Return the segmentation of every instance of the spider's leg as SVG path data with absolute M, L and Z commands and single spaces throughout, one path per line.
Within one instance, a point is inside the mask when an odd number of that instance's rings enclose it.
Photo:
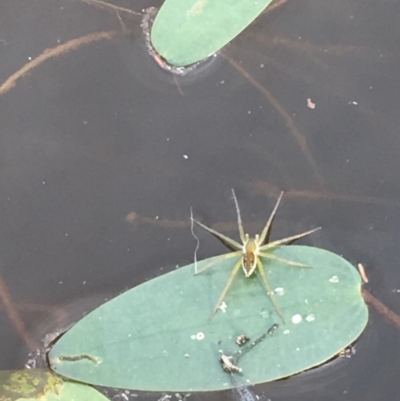
M 267 253 L 259 252 L 259 255 L 263 257 L 279 261 L 279 262 L 293 266 L 308 268 L 311 268 L 311 266 L 302 263 L 289 260 L 282 258 L 279 257 L 271 253 Z
M 267 280 L 266 275 L 261 262 L 259 258 L 257 258 L 257 266 L 260 272 L 262 279 L 272 303 L 274 306 L 279 316 L 282 320 L 285 325 L 285 321 L 282 312 L 281 312 L 279 307 L 276 302 L 275 299 L 273 292 Z
M 207 264 L 195 273 L 193 274 L 196 275 L 197 275 L 203 272 L 207 269 L 224 260 L 238 255 L 241 254 L 241 251 L 235 251 L 237 252 L 233 252 L 226 254 L 222 255 L 216 258 L 209 263 Z
M 210 319 L 211 321 L 214 316 L 222 302 L 235 276 L 241 267 L 242 263 L 242 259 L 240 258 L 232 271 L 227 283 L 224 288 L 215 306 L 211 316 Z
M 201 223 L 194 219 L 193 220 L 193 221 L 204 229 L 216 236 L 226 243 L 230 245 L 236 249 L 242 249 L 242 245 L 237 242 L 234 240 L 210 228 Z
M 320 227 L 313 229 L 294 236 L 288 237 L 280 240 L 274 241 L 264 245 L 259 248 L 261 250 L 265 250 L 278 246 L 282 244 L 296 240 L 306 236 L 322 228 Z
M 233 198 L 234 200 L 237 214 L 238 226 L 239 230 L 240 238 L 244 245 L 245 241 L 245 236 L 241 218 L 240 210 L 237 199 L 233 188 L 232 190 Z
M 270 229 L 276 213 L 284 192 L 282 191 L 269 218 L 261 234 L 259 239 L 259 243 L 260 245 L 263 244 L 268 234 Z

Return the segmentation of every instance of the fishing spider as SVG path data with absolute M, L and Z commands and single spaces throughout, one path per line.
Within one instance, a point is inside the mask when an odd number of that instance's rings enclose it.
M 278 261 L 292 266 L 303 267 L 309 267 L 311 266 L 297 262 L 278 257 L 269 251 L 281 245 L 298 239 L 308 235 L 320 229 L 320 227 L 289 237 L 288 237 L 265 244 L 264 243 L 268 235 L 277 210 L 283 195 L 282 191 L 271 214 L 261 234 L 257 235 L 253 238 L 244 233 L 239 206 L 233 188 L 232 193 L 236 208 L 238 225 L 240 237 L 242 244 L 216 231 L 193 219 L 197 224 L 220 239 L 227 244 L 238 250 L 231 253 L 221 256 L 217 262 L 240 255 L 242 256 L 235 265 L 227 282 L 215 306 L 210 319 L 212 319 L 220 306 L 234 278 L 241 266 L 246 278 L 250 277 L 255 271 L 257 267 L 268 294 L 278 314 L 285 324 L 284 318 L 277 304 L 272 290 L 269 284 L 260 258 L 266 258 Z M 215 260 L 195 273 L 196 275 L 201 273 L 216 263 Z

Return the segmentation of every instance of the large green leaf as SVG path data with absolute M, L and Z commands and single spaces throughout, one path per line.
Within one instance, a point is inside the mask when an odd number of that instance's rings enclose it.
M 210 322 L 210 315 L 237 258 L 227 259 L 199 275 L 193 277 L 194 265 L 186 266 L 145 283 L 119 296 L 98 308 L 80 321 L 57 342 L 49 355 L 51 366 L 57 373 L 76 380 L 105 386 L 152 391 L 206 391 L 232 388 L 230 380 L 219 364 L 219 349 L 231 354 L 237 349 L 234 340 L 240 333 L 256 338 L 276 322 L 281 324 L 277 330 L 239 360 L 243 375 L 253 384 L 289 376 L 322 363 L 332 357 L 358 337 L 367 323 L 368 311 L 361 295 L 361 282 L 358 272 L 346 260 L 328 251 L 306 246 L 285 246 L 273 251 L 278 256 L 308 264 L 313 268 L 291 267 L 269 259 L 264 265 L 267 276 L 286 321 L 285 326 L 281 322 L 258 276 L 247 278 L 240 271 L 225 299 L 227 305 L 226 312 L 219 311 Z M 212 259 L 199 262 L 199 269 Z
M 107 398 L 92 387 L 82 384 L 65 381 L 48 371 L 41 369 L 35 369 L 31 370 L 9 371 L 0 371 L 0 401 L 33 401 L 37 400 L 44 401 L 107 401 Z
M 228 0 L 220 1 L 198 0 L 166 0 L 159 11 L 152 27 L 151 36 L 152 45 L 159 54 L 172 65 L 179 66 L 186 66 L 197 62 L 209 56 L 218 51 L 242 31 L 270 4 L 272 0 Z

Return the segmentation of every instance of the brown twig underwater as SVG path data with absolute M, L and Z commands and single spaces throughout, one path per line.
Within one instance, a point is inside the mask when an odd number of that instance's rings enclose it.
M 34 313 L 38 313 L 52 316 L 52 321 L 56 323 L 56 327 L 61 327 L 65 326 L 66 322 L 68 322 L 68 315 L 67 311 L 63 307 L 50 305 L 33 303 L 27 302 L 13 302 L 14 306 L 19 312 Z M 0 310 L 5 310 L 6 308 L 4 304 L 0 304 Z
M 63 44 L 57 46 L 53 48 L 45 49 L 41 54 L 30 61 L 4 81 L 0 86 L 0 98 L 13 88 L 16 84 L 18 80 L 24 77 L 46 61 L 63 55 L 71 51 L 75 51 L 84 46 L 100 40 L 110 40 L 115 38 L 119 33 L 115 31 L 110 31 L 106 32 L 101 32 L 93 33 L 77 38 L 71 40 Z
M 109 3 L 99 0 L 79 0 L 91 6 L 93 6 L 113 12 L 121 12 L 130 15 L 138 16 L 142 16 L 143 14 L 132 10 L 127 8 L 117 6 L 113 4 Z
M 366 204 L 372 204 L 380 206 L 393 206 L 400 207 L 400 201 L 393 199 L 387 199 L 361 195 L 350 195 L 338 193 L 332 191 L 326 190 L 319 191 L 306 189 L 302 190 L 289 189 L 285 191 L 285 198 L 300 199 L 302 198 L 310 200 L 319 200 L 323 199 L 330 200 L 335 200 L 348 202 Z M 248 184 L 250 190 L 253 195 L 264 195 L 268 197 L 273 196 L 277 197 L 282 190 L 267 181 L 257 180 L 259 181 L 254 181 Z
M 298 129 L 292 117 L 273 95 L 269 92 L 267 88 L 260 83 L 243 67 L 237 62 L 227 55 L 222 53 L 222 56 L 257 89 L 261 92 L 272 105 L 284 119 L 293 137 L 299 146 L 310 165 L 313 171 L 315 177 L 319 183 L 324 186 L 326 183 L 325 179 L 320 171 L 308 145 L 306 136 Z
M 190 226 L 190 222 L 188 218 L 187 221 L 176 220 L 172 220 L 156 217 L 147 217 L 138 215 L 136 212 L 132 211 L 125 216 L 126 223 L 127 222 L 130 224 L 142 223 L 154 226 L 166 228 L 185 228 Z
M 313 201 L 324 200 L 349 202 L 354 203 L 369 204 L 400 207 L 400 201 L 388 199 L 359 195 L 350 195 L 338 193 L 327 190 L 320 191 L 303 189 L 305 190 L 299 190 L 289 189 L 285 191 L 285 198 L 294 199 L 305 199 Z M 132 211 L 125 216 L 126 223 L 132 224 L 145 224 L 158 227 L 167 228 L 183 228 L 190 227 L 190 220 L 172 220 L 164 218 L 142 216 Z M 249 182 L 248 187 L 252 195 L 265 195 L 263 196 L 278 198 L 282 189 L 267 181 L 259 181 Z M 235 222 L 218 222 L 212 224 L 212 228 L 217 231 L 230 232 L 235 231 L 237 227 Z M 259 228 L 259 223 L 255 222 L 246 223 L 251 230 L 257 231 Z
M 362 293 L 364 300 L 374 308 L 379 314 L 383 316 L 386 321 L 394 326 L 400 330 L 400 316 L 398 315 L 376 298 L 369 292 L 363 288 Z
M 327 88 L 330 94 L 336 96 L 344 102 L 349 103 L 349 92 L 354 97 L 360 97 L 356 86 L 351 78 L 345 82 L 336 78 L 339 75 L 333 65 L 323 60 L 332 57 L 340 57 L 344 59 L 364 57 L 369 60 L 379 57 L 380 49 L 366 49 L 360 46 L 347 43 L 341 44 L 331 44 L 317 45 L 309 41 L 302 39 L 295 39 L 279 36 L 266 36 L 256 31 L 250 30 L 245 35 L 251 38 L 253 44 L 258 44 L 263 47 L 263 51 L 257 51 L 254 45 L 251 48 L 251 52 L 248 46 L 244 46 L 240 50 L 245 53 L 251 53 L 251 57 L 257 56 L 263 60 L 263 63 L 270 65 L 274 68 L 284 72 L 296 80 L 306 81 L 308 84 L 313 83 L 323 88 Z M 325 76 L 323 80 L 319 79 L 310 71 L 298 70 L 296 64 L 289 64 L 277 61 L 272 55 L 275 48 L 283 49 L 302 55 L 319 67 L 325 72 Z M 382 121 L 381 115 L 374 109 L 363 102 L 363 104 L 358 104 L 358 111 L 368 116 L 372 123 L 376 123 L 377 120 Z
M 6 283 L 1 274 L 0 275 L 0 298 L 3 303 L 5 312 L 9 318 L 12 325 L 29 350 L 32 351 L 40 347 L 32 338 L 31 338 L 26 330 L 23 320 L 22 320 L 16 307 L 12 301 L 11 296 L 8 290 Z
M 128 223 L 133 225 L 136 224 L 143 224 L 157 227 L 166 228 L 191 228 L 191 223 L 189 219 L 184 221 L 180 220 L 173 220 L 162 218 L 155 218 L 143 216 L 138 215 L 137 213 L 132 211 L 124 218 Z M 211 226 L 214 230 L 218 231 L 227 232 L 237 232 L 237 222 L 228 221 L 226 222 L 217 222 L 212 224 Z M 246 224 L 251 230 L 255 232 L 260 229 L 260 223 L 254 222 L 246 223 Z
M 271 2 L 263 12 L 262 14 L 265 15 L 274 10 L 280 7 L 289 1 L 290 0 L 275 0 Z

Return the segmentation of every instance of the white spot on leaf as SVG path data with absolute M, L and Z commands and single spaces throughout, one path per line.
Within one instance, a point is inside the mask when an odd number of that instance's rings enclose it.
M 333 276 L 329 279 L 329 282 L 334 283 L 338 283 L 339 281 L 339 277 L 335 275 Z
M 223 303 L 217 308 L 219 309 L 224 313 L 226 313 L 227 304 L 225 302 L 221 302 Z
M 196 339 L 200 341 L 204 339 L 205 337 L 205 336 L 203 332 L 200 332 L 196 334 Z
M 315 320 L 315 315 L 313 314 L 309 314 L 305 319 L 307 320 L 305 321 L 311 322 Z
M 274 291 L 276 294 L 281 296 L 285 294 L 285 291 L 283 287 L 277 287 Z
M 302 316 L 299 314 L 295 314 L 297 315 L 293 315 L 291 321 L 292 319 L 292 323 L 297 324 L 301 322 L 302 320 Z

